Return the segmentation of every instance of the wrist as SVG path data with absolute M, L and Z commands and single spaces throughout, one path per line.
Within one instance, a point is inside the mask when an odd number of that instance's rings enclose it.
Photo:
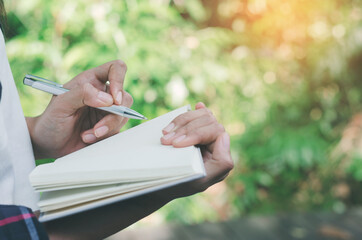
M 36 142 L 36 138 L 35 134 L 36 124 L 37 117 L 25 117 L 26 122 L 32 145 L 34 157 L 36 160 L 39 159 L 46 158 L 46 156 L 45 155 L 40 152 L 42 152 Z

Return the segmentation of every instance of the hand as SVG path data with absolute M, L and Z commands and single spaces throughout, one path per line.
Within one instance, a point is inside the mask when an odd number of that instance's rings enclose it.
M 126 71 L 126 66 L 121 60 L 116 60 L 86 71 L 80 74 L 63 86 L 71 91 L 69 91 L 58 96 L 54 96 L 46 109 L 40 116 L 33 118 L 27 118 L 27 122 L 33 146 L 34 152 L 36 158 L 57 158 L 82 148 L 89 144 L 96 142 L 119 132 L 121 127 L 129 120 L 120 116 L 108 113 L 104 111 L 93 108 L 109 106 L 113 104 L 129 107 L 133 104 L 133 99 L 128 93 L 123 90 L 123 84 Z
M 205 107 L 204 103 L 197 103 L 195 109 L 197 110 L 184 113 L 176 118 L 166 127 L 162 130 L 164 135 L 161 139 L 161 143 L 165 145 L 172 145 L 175 147 L 185 147 L 195 145 L 199 145 L 201 148 L 203 158 L 207 175 L 203 178 L 186 184 L 183 184 L 173 189 L 174 197 L 178 197 L 190 195 L 205 190 L 210 186 L 224 179 L 232 169 L 234 165 L 230 152 L 230 138 L 221 124 L 217 122 L 211 111 Z
M 192 146 L 197 144 L 201 146 L 204 161 L 207 174 L 205 178 L 188 183 L 153 192 L 140 196 L 97 208 L 67 217 L 48 222 L 44 225 L 48 232 L 50 237 L 59 237 L 59 239 L 70 238 L 78 239 L 82 238 L 87 239 L 91 238 L 102 239 L 123 229 L 153 212 L 175 198 L 190 195 L 204 190 L 213 184 L 224 179 L 233 167 L 233 162 L 231 158 L 229 149 L 230 145 L 229 137 L 222 125 L 220 125 L 210 111 L 201 103 L 197 103 L 195 111 L 191 111 L 181 115 L 173 120 L 163 131 L 164 135 L 161 139 L 162 144 L 178 147 Z M 102 228 L 98 228 L 100 222 L 103 223 Z

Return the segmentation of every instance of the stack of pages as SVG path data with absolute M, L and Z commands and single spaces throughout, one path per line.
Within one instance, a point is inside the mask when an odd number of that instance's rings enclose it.
M 66 216 L 144 194 L 189 181 L 205 176 L 205 171 L 200 151 L 197 147 L 175 148 L 171 146 L 161 145 L 162 129 L 170 123 L 177 116 L 189 110 L 189 105 L 171 112 L 89 146 L 58 159 L 54 163 L 44 164 L 36 167 L 30 175 L 30 181 L 35 190 L 42 193 L 38 204 L 41 212 L 40 221 L 47 221 Z

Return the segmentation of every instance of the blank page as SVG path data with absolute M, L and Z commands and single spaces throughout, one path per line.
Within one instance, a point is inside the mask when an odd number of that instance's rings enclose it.
M 38 166 L 29 176 L 33 186 L 54 185 L 70 184 L 74 183 L 95 182 L 99 181 L 104 183 L 108 182 L 126 182 L 132 180 L 137 180 L 176 176 L 194 173 L 196 171 L 202 173 L 204 170 L 202 166 L 199 149 L 193 146 L 184 148 L 175 148 L 171 146 L 165 146 L 160 143 L 160 139 L 162 136 L 162 129 L 170 123 L 174 118 L 190 109 L 190 106 L 185 106 L 113 136 L 58 159 L 53 163 L 46 164 Z

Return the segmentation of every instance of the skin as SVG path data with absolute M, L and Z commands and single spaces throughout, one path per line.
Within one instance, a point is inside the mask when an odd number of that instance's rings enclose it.
M 108 137 L 119 132 L 120 128 L 128 121 L 128 119 L 99 110 L 90 107 L 101 107 L 110 106 L 114 104 L 130 107 L 133 103 L 133 99 L 128 93 L 123 90 L 123 83 L 126 70 L 126 64 L 119 60 L 106 63 L 100 66 L 86 71 L 80 74 L 63 86 L 71 90 L 61 95 L 53 97 L 50 103 L 42 115 L 34 118 L 26 118 L 33 145 L 33 148 L 36 159 L 47 158 L 57 158 L 78 150 L 90 144 Z M 108 80 L 110 83 L 109 88 L 105 85 Z M 105 92 L 106 87 L 109 93 Z
M 162 144 L 177 147 L 184 147 L 198 144 L 201 148 L 207 176 L 201 179 L 128 200 L 49 222 L 44 225 L 51 239 L 101 239 L 111 235 L 125 228 L 153 212 L 174 199 L 194 194 L 205 190 L 210 186 L 224 179 L 233 168 L 233 163 L 230 153 L 230 139 L 223 126 L 218 122 L 209 109 L 202 103 L 197 103 L 194 111 L 190 111 L 179 116 L 163 129 L 163 136 L 160 140 Z M 58 96 L 54 96 L 43 114 L 34 118 L 26 118 L 36 158 L 58 158 L 115 134 L 119 132 L 121 127 L 126 123 L 128 119 L 91 108 L 89 107 L 101 107 L 116 104 L 130 107 L 133 101 L 131 96 L 122 89 L 127 67 L 122 61 L 116 60 L 86 71 L 77 76 L 65 85 L 70 91 Z

